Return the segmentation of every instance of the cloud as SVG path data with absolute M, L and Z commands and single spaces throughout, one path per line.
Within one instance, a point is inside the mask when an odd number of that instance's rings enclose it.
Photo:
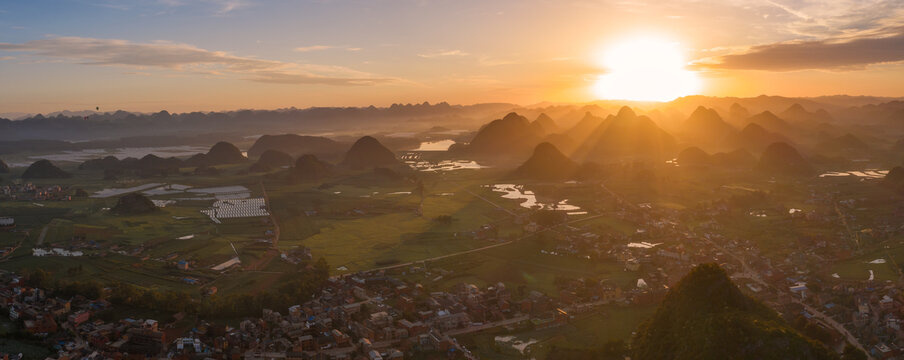
M 219 15 L 226 15 L 232 11 L 248 7 L 252 4 L 248 1 L 244 0 L 207 0 L 207 2 L 211 3 L 218 7 L 216 14 Z
M 328 45 L 313 45 L 311 46 L 298 47 L 292 50 L 299 52 L 309 52 L 327 50 L 333 49 L 337 49 L 341 48 L 347 51 L 359 51 L 363 49 L 359 47 L 351 47 Z
M 0 51 L 28 53 L 35 56 L 57 60 L 64 60 L 87 65 L 110 66 L 123 66 L 141 69 L 152 68 L 160 68 L 180 72 L 226 76 L 233 76 L 254 81 L 280 83 L 345 85 L 370 85 L 391 81 L 391 79 L 376 77 L 370 74 L 339 66 L 329 66 L 310 64 L 303 64 L 238 56 L 220 51 L 211 51 L 186 44 L 161 41 L 146 43 L 137 43 L 124 40 L 75 37 L 55 37 L 47 39 L 33 40 L 18 44 L 12 43 L 0 43 Z
M 294 49 L 294 51 L 299 52 L 303 52 L 318 51 L 331 49 L 335 48 L 335 46 L 323 45 L 314 45 L 312 46 L 298 47 Z
M 448 57 L 451 56 L 468 56 L 469 54 L 460 50 L 442 50 L 434 52 L 421 54 L 418 54 L 419 57 L 426 58 Z
M 780 9 L 794 16 L 803 20 L 810 20 L 811 18 L 803 12 L 796 10 L 790 7 L 771 0 L 766 0 L 766 4 L 767 3 Z
M 892 35 L 879 37 L 863 37 L 851 39 L 834 39 L 787 42 L 755 46 L 744 52 L 725 55 L 696 62 L 694 67 L 724 69 L 734 69 L 780 71 L 790 71 L 811 69 L 844 70 L 862 69 L 871 64 L 891 63 L 904 61 L 904 27 Z
M 350 86 L 370 86 L 380 84 L 395 82 L 397 79 L 387 78 L 381 78 L 365 77 L 359 78 L 337 77 L 332 77 L 307 74 L 299 74 L 280 72 L 273 72 L 265 71 L 256 73 L 253 77 L 246 78 L 246 80 L 265 83 L 288 84 L 310 84 L 327 85 Z

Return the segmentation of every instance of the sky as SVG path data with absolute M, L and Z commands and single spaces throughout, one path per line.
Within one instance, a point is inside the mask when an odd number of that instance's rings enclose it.
M 393 103 L 447 102 L 458 104 L 508 102 L 528 105 L 543 102 L 586 102 L 606 97 L 630 96 L 626 92 L 598 90 L 602 86 L 625 86 L 625 81 L 642 88 L 682 89 L 680 95 L 755 96 L 763 94 L 790 96 L 851 95 L 904 96 L 904 0 L 678 0 L 674 1 L 514 0 L 360 0 L 269 1 L 265 0 L 34 0 L 0 2 L 0 113 L 30 113 L 88 109 L 175 112 L 322 106 L 386 106 Z M 700 82 L 693 89 L 672 84 L 670 76 L 637 78 L 620 73 L 604 60 L 621 44 L 654 38 L 653 47 L 621 55 L 631 63 L 670 57 L 658 53 L 659 45 L 680 52 L 680 71 L 690 72 Z

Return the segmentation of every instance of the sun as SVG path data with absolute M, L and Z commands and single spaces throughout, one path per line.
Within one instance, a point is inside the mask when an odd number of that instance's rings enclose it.
M 644 101 L 669 101 L 682 96 L 696 94 L 700 89 L 701 81 L 695 72 L 686 69 L 686 63 L 679 43 L 655 37 L 636 37 L 618 42 L 607 48 L 601 55 L 599 60 L 600 64 L 607 72 L 599 76 L 592 88 L 594 95 L 601 99 Z

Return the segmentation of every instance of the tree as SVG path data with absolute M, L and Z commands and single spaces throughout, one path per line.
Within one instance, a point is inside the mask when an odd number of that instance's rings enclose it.
M 50 273 L 40 268 L 37 268 L 32 270 L 26 274 L 26 284 L 32 287 L 39 288 L 46 288 L 49 283 L 50 277 Z
M 866 354 L 861 350 L 849 343 L 847 343 L 844 348 L 841 358 L 843 360 L 867 360 L 868 358 Z
M 434 221 L 443 225 L 448 225 L 452 223 L 454 219 L 452 216 L 448 215 L 439 215 L 433 219 Z

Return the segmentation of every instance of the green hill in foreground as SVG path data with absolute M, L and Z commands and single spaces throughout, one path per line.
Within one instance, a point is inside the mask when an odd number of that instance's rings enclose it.
M 836 359 L 835 354 L 816 341 L 805 337 L 785 323 L 776 312 L 758 301 L 743 294 L 717 264 L 703 264 L 696 267 L 671 290 L 653 316 L 641 325 L 632 341 L 633 359 L 645 360 L 650 359 L 666 360 L 671 359 Z

